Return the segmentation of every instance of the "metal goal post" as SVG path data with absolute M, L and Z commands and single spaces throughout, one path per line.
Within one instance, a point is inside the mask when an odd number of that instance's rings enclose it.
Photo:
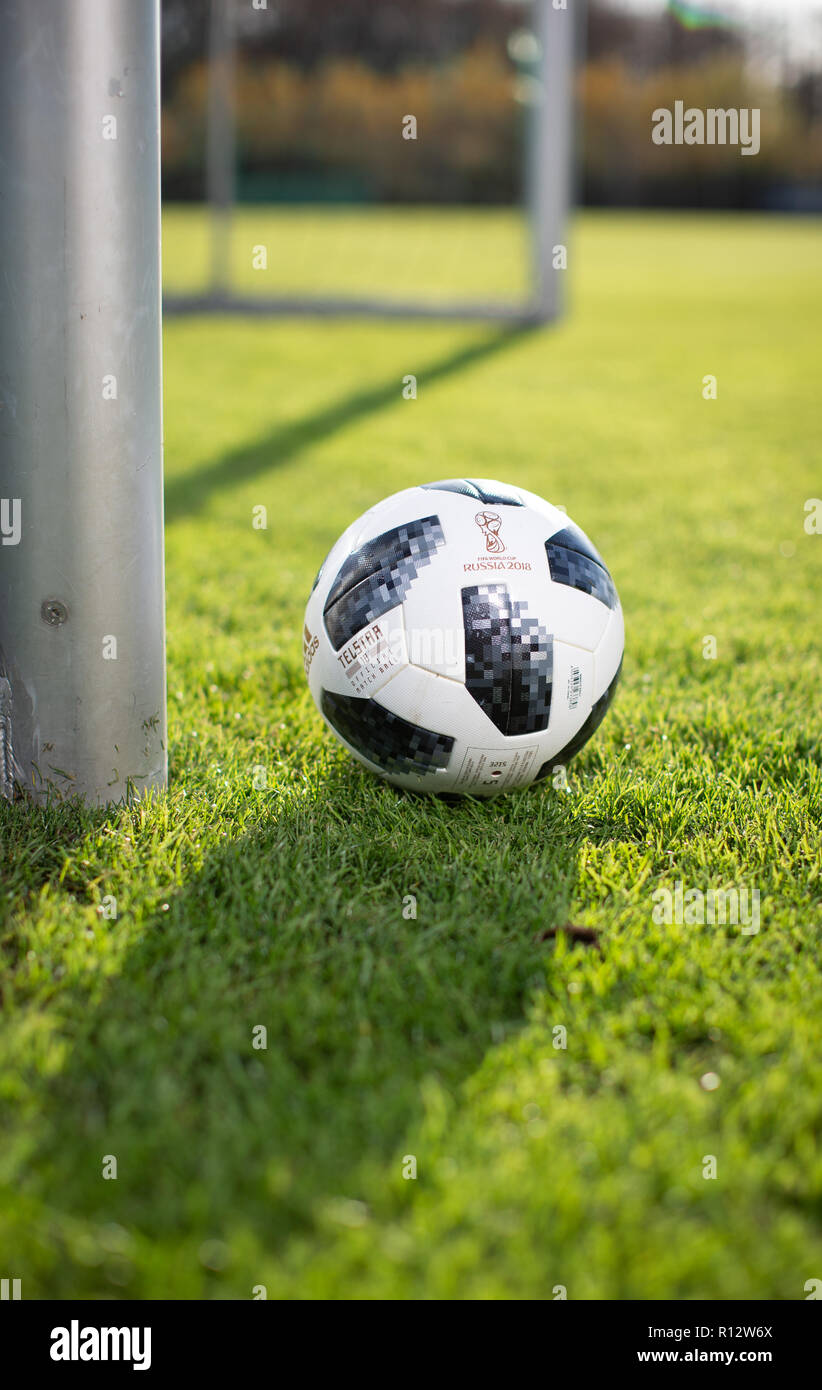
M 78 796 L 91 805 L 121 801 L 166 783 L 166 756 L 161 405 L 159 0 L 0 0 L 0 792 L 8 797 L 24 792 L 38 800 Z
M 236 157 L 232 100 L 236 44 L 232 0 L 210 0 L 206 181 L 211 243 L 210 285 L 202 294 L 167 294 L 163 304 L 168 314 L 232 314 L 363 317 L 434 318 L 542 323 L 558 318 L 563 309 L 566 257 L 556 248 L 566 247 L 574 162 L 574 71 L 584 40 L 586 0 L 531 0 L 535 55 L 528 67 L 529 112 L 524 179 L 530 246 L 530 292 L 524 302 L 399 300 L 376 296 L 362 297 L 318 295 L 247 295 L 232 291 L 230 273 L 230 226 L 234 198 Z

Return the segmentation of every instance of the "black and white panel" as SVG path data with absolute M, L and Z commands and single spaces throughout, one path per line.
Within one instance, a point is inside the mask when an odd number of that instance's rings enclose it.
M 523 507 L 524 503 L 520 493 L 515 489 L 499 483 L 491 483 L 486 480 L 464 479 L 449 479 L 420 485 L 425 491 L 441 491 L 459 494 L 486 505 Z
M 334 649 L 338 650 L 363 628 L 402 602 L 421 569 L 430 563 L 437 550 L 445 541 L 439 517 L 432 515 L 396 527 L 368 542 L 349 555 L 332 584 L 323 609 L 325 626 Z
M 552 581 L 591 595 L 610 609 L 615 609 L 619 602 L 614 584 L 601 556 L 578 528 L 569 525 L 544 543 Z
M 426 774 L 447 770 L 455 739 L 416 724 L 387 709 L 372 699 L 351 697 L 324 690 L 321 697 L 322 713 L 341 738 L 366 759 L 389 774 L 402 775 L 411 773 Z
M 556 766 L 565 765 L 578 753 L 592 737 L 602 722 L 615 695 L 622 669 L 622 660 L 611 682 L 600 698 L 594 703 L 585 721 L 576 734 L 552 757 L 543 764 L 533 781 L 538 781 L 547 777 Z
M 489 584 L 462 588 L 462 599 L 465 646 L 465 684 L 468 692 L 498 729 L 507 736 L 540 732 L 548 727 L 551 705 L 553 650 L 552 637 L 537 619 L 527 614 L 527 604 L 512 599 L 506 584 Z

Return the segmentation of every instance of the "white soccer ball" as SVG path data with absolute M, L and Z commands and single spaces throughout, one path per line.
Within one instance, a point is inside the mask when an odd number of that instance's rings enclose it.
M 623 614 L 613 581 L 599 553 L 566 514 L 534 494 L 493 481 L 457 479 L 412 487 L 385 499 L 348 527 L 325 559 L 306 608 L 303 659 L 313 698 L 330 729 L 361 763 L 399 787 L 415 791 L 490 796 L 540 780 L 568 762 L 596 731 L 615 692 L 624 650 Z

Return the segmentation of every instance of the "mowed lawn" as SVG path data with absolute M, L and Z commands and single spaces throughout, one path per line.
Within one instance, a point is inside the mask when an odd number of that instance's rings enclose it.
M 818 222 L 764 218 L 586 214 L 573 230 L 567 320 L 543 331 L 422 322 L 168 320 L 165 332 L 170 789 L 135 809 L 1 806 L 0 1274 L 22 1279 L 23 1297 L 251 1299 L 264 1285 L 268 1298 L 686 1298 L 805 1299 L 807 1280 L 822 1278 L 822 972 L 820 968 L 820 622 L 822 535 L 805 533 L 805 502 L 822 494 L 819 446 L 822 243 Z M 495 802 L 452 805 L 404 796 L 371 777 L 325 732 L 308 696 L 301 665 L 301 613 L 316 569 L 341 529 L 382 496 L 414 483 L 461 474 L 517 482 L 565 506 L 605 554 L 623 600 L 628 638 L 623 683 L 604 725 L 569 770 L 568 791 L 546 784 Z M 238 276 L 250 284 L 251 244 L 268 244 L 264 289 L 303 287 L 513 293 L 521 275 L 522 231 L 507 213 L 329 214 L 246 211 L 235 236 Z M 654 922 L 655 889 L 746 888 L 760 893 L 760 927 Z M 164 247 L 169 284 L 193 287 L 206 262 L 197 214 L 169 212 Z M 568 923 L 596 929 L 596 945 L 546 934 Z M 418 377 L 418 399 L 402 399 L 406 375 Z M 117 899 L 116 921 L 98 912 L 107 894 Z M 702 398 L 705 375 L 717 377 L 717 399 Z

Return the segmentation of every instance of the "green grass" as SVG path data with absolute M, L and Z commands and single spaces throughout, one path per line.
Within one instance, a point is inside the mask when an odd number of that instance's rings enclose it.
M 168 796 L 111 812 L 2 805 L 0 1273 L 23 1278 L 23 1297 L 249 1298 L 260 1283 L 272 1298 L 552 1298 L 558 1284 L 577 1298 L 805 1298 L 805 1280 L 822 1277 L 822 1025 L 820 1018 L 819 536 L 804 533 L 804 500 L 822 493 L 818 451 L 822 258 L 815 223 L 774 219 L 587 215 L 575 231 L 571 254 L 572 313 L 559 328 L 535 332 L 421 323 L 169 321 L 165 338 L 170 767 Z M 382 496 L 414 482 L 461 473 L 510 479 L 565 505 L 605 553 L 621 593 L 628 635 L 623 687 L 598 735 L 571 767 L 569 792 L 544 785 L 493 803 L 451 806 L 401 795 L 367 775 L 324 731 L 304 686 L 300 645 L 302 609 L 318 563 L 344 525 Z M 761 930 L 654 923 L 652 892 L 679 879 L 689 888 L 744 886 L 761 891 Z M 460 289 L 483 283 L 488 245 L 519 232 L 495 214 L 416 216 L 422 279 L 435 283 L 439 246 L 461 241 Z M 302 218 L 258 209 L 248 231 L 299 261 Z M 170 213 L 164 235 L 169 281 L 183 282 L 191 262 L 192 215 Z M 569 921 L 598 929 L 600 949 L 542 935 Z M 341 259 L 339 288 L 358 288 L 363 267 Z M 418 375 L 419 400 L 402 400 L 402 376 Z M 718 376 L 718 400 L 701 398 L 704 374 Z M 97 913 L 105 894 L 118 899 L 116 922 Z M 104 1155 L 117 1156 L 118 1180 L 101 1178 Z M 268 530 L 251 528 L 256 504 L 268 506 Z M 402 918 L 404 895 L 417 895 L 417 920 Z M 267 1051 L 252 1048 L 252 1028 L 267 1027 Z M 703 659 L 704 636 L 716 637 L 717 659 Z M 417 1180 L 402 1177 L 405 1156 L 416 1157 Z M 704 1156 L 716 1156 L 717 1178 L 703 1178 Z
M 471 297 L 481 300 L 524 297 L 527 284 L 527 230 L 522 218 L 505 209 L 486 209 L 479 215 L 472 207 L 432 213 L 428 209 L 354 208 L 280 207 L 274 215 L 261 207 L 239 207 L 233 217 L 229 241 L 234 286 L 243 292 L 332 295 L 343 290 L 355 296 L 383 295 L 396 299 Z M 209 225 L 197 206 L 176 205 L 167 211 L 164 222 L 164 276 L 169 292 L 200 291 L 208 276 L 210 257 Z M 257 251 L 265 248 L 265 269 Z

